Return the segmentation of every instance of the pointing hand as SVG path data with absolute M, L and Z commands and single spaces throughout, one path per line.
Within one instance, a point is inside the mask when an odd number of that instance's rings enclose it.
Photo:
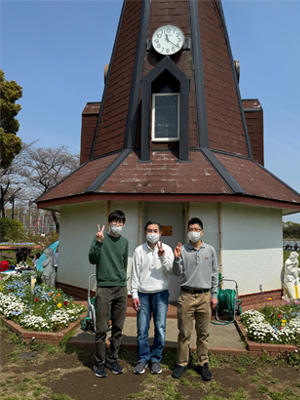
M 105 227 L 105 226 L 104 224 L 101 231 L 100 228 L 99 224 L 97 225 L 98 229 L 98 232 L 96 234 L 96 238 L 98 242 L 103 243 L 104 237 L 104 232 L 103 234 Z
M 175 257 L 178 258 L 181 256 L 181 250 L 182 244 L 178 242 L 178 243 L 174 250 Z

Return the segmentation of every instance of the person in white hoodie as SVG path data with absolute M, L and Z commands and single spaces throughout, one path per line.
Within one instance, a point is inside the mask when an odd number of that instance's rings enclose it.
M 137 313 L 137 331 L 138 353 L 138 361 L 134 370 L 134 374 L 143 374 L 150 361 L 150 373 L 159 375 L 162 371 L 160 362 L 165 343 L 165 336 L 169 294 L 169 277 L 173 272 L 173 267 L 174 255 L 172 249 L 167 245 L 159 241 L 162 231 L 160 223 L 155 221 L 148 221 L 145 226 L 146 243 L 136 248 L 133 255 L 133 262 L 131 274 L 131 291 L 133 303 L 133 307 Z M 154 335 L 154 340 L 151 350 L 148 341 L 148 334 L 151 316 L 152 312 L 155 330 Z

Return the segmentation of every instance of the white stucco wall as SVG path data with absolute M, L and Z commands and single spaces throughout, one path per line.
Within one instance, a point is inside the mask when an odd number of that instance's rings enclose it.
M 282 230 L 282 218 L 280 210 L 258 207 L 226 204 L 222 204 L 221 211 L 222 250 L 223 270 L 223 276 L 237 281 L 239 294 L 247 294 L 259 292 L 259 285 L 262 285 L 263 291 L 272 290 L 281 288 L 281 282 L 280 278 L 283 265 Z
M 59 264 L 57 281 L 82 288 L 88 288 L 88 277 L 95 272 L 95 267 L 89 263 L 88 256 L 89 250 L 93 239 L 97 231 L 97 223 L 101 226 L 106 224 L 107 218 L 107 202 L 93 203 L 63 207 L 61 211 L 61 223 L 59 253 Z M 139 209 L 138 202 L 127 203 L 121 202 L 110 202 L 109 209 L 110 212 L 116 209 L 122 210 L 126 216 L 126 224 L 122 233 L 129 241 L 129 255 L 128 274 L 130 275 L 133 251 L 138 244 L 138 219 Z
M 222 274 L 229 279 L 235 280 L 238 284 L 239 294 L 246 294 L 259 292 L 259 285 L 262 285 L 264 291 L 281 288 L 280 276 L 283 264 L 281 211 L 267 208 L 228 204 L 223 203 L 220 207 L 222 247 Z M 61 223 L 59 255 L 58 281 L 66 284 L 88 289 L 88 277 L 95 272 L 95 267 L 89 263 L 88 254 L 91 244 L 97 229 L 97 224 L 101 225 L 106 224 L 108 207 L 107 201 L 63 207 L 61 211 Z M 147 217 L 147 205 L 143 204 L 139 210 L 139 202 L 110 202 L 109 207 L 109 212 L 120 208 L 126 215 L 126 225 L 122 233 L 129 241 L 128 277 L 130 276 L 133 251 L 138 245 L 144 241 L 144 224 Z M 199 217 L 204 223 L 204 241 L 215 247 L 218 257 L 220 252 L 219 235 L 218 208 L 217 203 L 190 203 L 186 222 L 193 217 Z M 179 241 L 186 242 L 186 227 L 183 226 L 183 237 L 173 238 Z M 158 221 L 166 211 L 161 206 L 161 216 L 158 209 L 156 213 Z M 139 211 L 141 216 L 140 239 L 138 239 L 139 221 Z M 179 212 L 174 218 L 182 218 Z

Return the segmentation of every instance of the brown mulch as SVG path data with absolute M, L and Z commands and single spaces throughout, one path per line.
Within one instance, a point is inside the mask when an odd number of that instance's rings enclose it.
M 125 400 L 129 394 L 141 393 L 150 388 L 149 393 L 156 390 L 159 385 L 176 382 L 176 392 L 181 394 L 183 399 L 200 399 L 211 394 L 226 399 L 232 398 L 231 394 L 243 388 L 247 399 L 270 399 L 269 395 L 261 392 L 261 386 L 267 387 L 269 391 L 276 391 L 281 392 L 286 389 L 291 390 L 294 394 L 293 400 L 300 399 L 300 370 L 283 363 L 279 366 L 273 365 L 269 362 L 265 365 L 254 360 L 252 365 L 241 368 L 235 359 L 225 359 L 213 368 L 213 382 L 203 382 L 197 377 L 185 374 L 186 381 L 180 382 L 170 378 L 172 372 L 170 368 L 165 368 L 160 376 L 151 377 L 148 372 L 141 376 L 133 375 L 134 363 L 136 355 L 127 351 L 121 352 L 121 358 L 120 363 L 124 370 L 123 374 L 117 376 L 107 371 L 107 378 L 96 378 L 92 370 L 93 359 L 91 350 L 73 352 L 69 354 L 62 352 L 51 354 L 51 348 L 32 352 L 37 355 L 34 359 L 29 360 L 21 358 L 15 353 L 16 346 L 8 341 L 8 330 L 1 328 L 1 392 L 4 400 L 10 396 L 15 396 L 19 399 L 32 399 L 36 398 L 46 400 L 51 399 L 51 395 L 61 393 L 69 395 L 71 399 L 80 400 L 98 399 L 103 400 Z M 24 394 L 24 382 L 36 379 L 41 378 L 40 385 L 48 388 L 48 392 L 37 397 L 28 389 Z M 165 399 L 164 389 L 157 391 L 155 397 L 143 397 L 143 399 Z M 258 376 L 258 382 L 250 382 L 249 377 Z M 22 347 L 21 352 L 31 352 L 34 350 Z M 193 386 L 195 382 L 204 385 L 200 388 Z M 10 381 L 14 384 L 6 385 Z

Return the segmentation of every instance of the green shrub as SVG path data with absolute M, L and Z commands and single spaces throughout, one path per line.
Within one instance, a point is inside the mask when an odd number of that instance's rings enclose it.
M 1 242 L 9 241 L 16 242 L 17 242 L 24 239 L 23 226 L 23 224 L 17 220 L 12 220 L 12 219 L 0 217 L 1 232 L 0 237 Z

